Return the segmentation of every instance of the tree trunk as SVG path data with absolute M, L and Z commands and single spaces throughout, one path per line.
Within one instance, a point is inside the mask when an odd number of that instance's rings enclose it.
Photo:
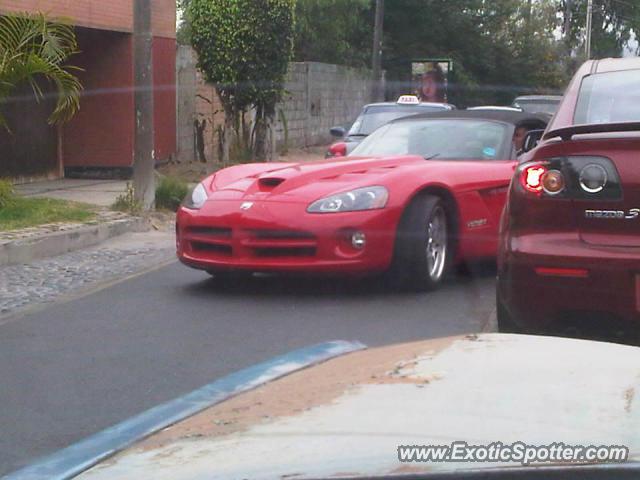
M 216 87 L 216 92 L 221 101 L 224 113 L 224 123 L 221 134 L 219 137 L 220 146 L 219 147 L 220 156 L 219 160 L 222 162 L 223 166 L 227 166 L 230 161 L 230 150 L 232 137 L 231 137 L 234 127 L 234 110 L 232 102 L 224 92 Z
M 267 159 L 266 138 L 266 129 L 265 120 L 262 115 L 256 115 L 254 127 L 254 143 L 253 147 L 255 160 L 260 161 L 264 161 Z
M 225 108 L 225 118 L 223 130 L 222 141 L 222 156 L 221 160 L 224 167 L 230 164 L 230 148 L 232 139 L 231 136 L 234 129 L 234 121 L 233 116 L 231 112 L 227 112 Z
M 246 162 L 252 160 L 251 127 L 251 119 L 247 120 L 247 110 L 243 110 L 241 116 L 241 128 L 239 134 L 239 154 L 241 162 Z M 251 116 L 251 111 L 248 112 Z
M 271 119 L 268 124 L 269 150 L 269 156 L 268 160 L 273 161 L 277 158 L 276 145 L 275 123 L 275 119 Z
M 256 106 L 256 113 L 253 134 L 253 146 L 254 158 L 258 161 L 270 161 L 274 159 L 273 151 L 271 129 L 275 110 L 269 106 L 261 104 Z
M 195 118 L 194 122 L 194 126 L 196 134 L 196 148 L 197 158 L 201 163 L 206 163 L 205 147 L 204 136 L 204 132 L 206 128 L 206 118 L 201 121 Z

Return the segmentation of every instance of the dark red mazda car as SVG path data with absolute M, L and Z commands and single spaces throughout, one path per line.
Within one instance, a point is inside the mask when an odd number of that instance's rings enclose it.
M 522 156 L 509 190 L 507 203 L 502 215 L 498 257 L 497 307 L 499 330 L 504 331 L 551 331 L 565 322 L 594 322 L 604 325 L 640 326 L 640 58 L 632 58 L 595 60 L 584 63 L 570 83 L 558 110 L 536 147 Z

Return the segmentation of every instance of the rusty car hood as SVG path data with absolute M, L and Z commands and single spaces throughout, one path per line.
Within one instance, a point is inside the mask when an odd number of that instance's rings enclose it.
M 608 444 L 629 446 L 631 459 L 640 459 L 640 348 L 592 341 L 536 336 L 496 334 L 482 334 L 395 345 L 355 352 L 295 373 L 207 409 L 140 442 L 84 472 L 78 477 L 85 480 L 146 478 L 180 480 L 224 478 L 293 478 L 370 475 L 491 467 L 497 464 L 400 463 L 397 456 L 397 445 L 449 444 L 457 439 L 477 444 L 524 442 L 530 444 Z

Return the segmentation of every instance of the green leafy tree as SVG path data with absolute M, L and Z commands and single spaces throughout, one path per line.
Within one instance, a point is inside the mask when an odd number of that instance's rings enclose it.
M 624 48 L 628 45 L 632 32 L 640 33 L 640 3 L 636 0 L 593 0 L 591 53 L 592 58 L 617 57 L 621 56 Z M 574 50 L 577 62 L 584 60 L 585 26 L 586 22 L 587 0 L 571 0 L 568 8 L 566 0 L 557 1 L 557 10 L 567 21 L 568 31 L 564 31 L 565 41 L 569 50 Z
M 556 38 L 561 19 L 558 15 L 558 0 L 502 0 L 498 1 L 474 0 L 390 0 L 385 2 L 383 48 L 383 66 L 387 73 L 388 94 L 390 98 L 411 91 L 410 72 L 412 59 L 443 57 L 454 60 L 454 74 L 450 79 L 449 100 L 460 105 L 491 103 L 510 103 L 515 95 L 527 92 L 546 92 L 560 90 L 566 81 L 563 46 Z M 355 67 L 368 66 L 370 61 L 374 10 L 372 1 L 360 0 L 298 0 L 294 58 L 299 61 L 309 60 L 350 65 Z
M 260 160 L 270 158 L 273 147 L 272 125 L 275 115 L 275 106 L 282 94 L 289 60 L 291 56 L 294 27 L 294 12 L 295 0 L 188 0 L 186 15 L 190 25 L 190 41 L 198 55 L 198 66 L 207 81 L 214 84 L 225 111 L 225 124 L 223 134 L 223 162 L 228 163 L 232 136 L 235 132 L 236 143 L 245 146 L 251 157 Z M 247 111 L 254 108 L 255 118 L 251 132 L 246 126 Z
M 370 0 L 297 0 L 296 7 L 296 21 L 294 47 L 294 61 L 313 61 L 357 67 L 366 67 L 370 65 L 371 54 L 373 15 L 374 11 Z
M 527 0 L 502 0 L 498 2 L 488 2 L 481 0 L 396 0 L 385 3 L 385 18 L 383 52 L 383 66 L 386 70 L 391 96 L 410 91 L 410 65 L 412 59 L 431 57 L 452 58 L 454 68 L 449 87 L 449 101 L 461 106 L 492 103 L 509 104 L 515 95 L 528 92 L 557 91 L 567 81 L 562 66 L 562 54 L 554 33 L 559 21 L 556 17 L 556 5 L 554 0 L 539 0 L 531 3 L 531 11 Z
M 176 30 L 176 39 L 178 44 L 185 45 L 191 45 L 191 25 L 188 8 L 190 0 L 176 0 L 176 8 L 180 20 Z
M 0 107 L 21 84 L 28 83 L 37 100 L 44 98 L 41 81 L 50 81 L 54 86 L 57 94 L 55 107 L 49 118 L 50 124 L 58 124 L 69 120 L 78 110 L 82 86 L 73 72 L 80 69 L 64 64 L 70 56 L 78 51 L 75 35 L 72 27 L 68 25 L 49 21 L 43 14 L 20 14 L 0 16 Z M 0 125 L 9 128 L 6 119 L 0 111 Z

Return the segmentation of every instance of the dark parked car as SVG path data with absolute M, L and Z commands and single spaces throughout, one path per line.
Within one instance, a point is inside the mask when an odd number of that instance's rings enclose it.
M 522 156 L 511 185 L 502 219 L 498 259 L 497 309 L 500 331 L 545 330 L 577 321 L 581 326 L 591 319 L 598 325 L 638 326 L 640 318 L 640 57 L 586 62 L 575 75 L 566 92 L 561 106 L 536 147 Z
M 331 145 L 326 153 L 326 157 L 344 156 L 350 153 L 357 144 L 379 127 L 395 119 L 416 114 L 456 109 L 452 104 L 422 102 L 416 97 L 412 95 L 404 95 L 399 97 L 398 102 L 390 102 L 376 103 L 365 105 L 355 121 L 348 130 L 341 126 L 330 128 L 331 135 L 341 140 Z

